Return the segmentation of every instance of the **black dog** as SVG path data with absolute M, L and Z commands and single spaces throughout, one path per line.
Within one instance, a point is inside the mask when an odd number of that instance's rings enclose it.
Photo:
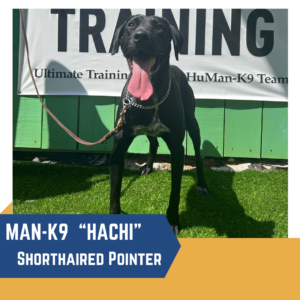
M 120 202 L 120 195 L 124 165 L 124 158 L 127 151 L 134 138 L 139 135 L 146 135 L 150 143 L 150 156 L 146 164 L 139 171 L 140 175 L 148 174 L 152 171 L 154 159 L 157 152 L 158 144 L 157 137 L 162 137 L 171 152 L 172 188 L 167 215 L 175 234 L 179 234 L 179 207 L 181 182 L 184 160 L 184 148 L 182 144 L 187 129 L 194 145 L 198 179 L 197 190 L 200 195 L 208 195 L 208 189 L 204 177 L 202 160 L 200 154 L 200 133 L 198 124 L 194 115 L 195 107 L 195 100 L 193 92 L 187 81 L 185 74 L 177 66 L 170 66 L 169 62 L 171 47 L 171 40 L 173 40 L 176 60 L 183 45 L 183 35 L 165 19 L 153 16 L 148 17 L 140 15 L 131 16 L 116 32 L 113 41 L 112 55 L 116 53 L 120 45 L 122 51 L 128 62 L 129 68 L 131 73 L 123 90 L 117 116 L 117 121 L 124 106 L 129 103 L 129 108 L 125 114 L 123 128 L 114 137 L 114 146 L 111 153 L 110 168 L 111 187 L 110 214 L 117 214 L 121 213 Z

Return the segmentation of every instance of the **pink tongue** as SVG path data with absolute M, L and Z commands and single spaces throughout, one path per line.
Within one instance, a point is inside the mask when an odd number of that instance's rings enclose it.
M 153 89 L 149 76 L 151 65 L 152 58 L 146 59 L 142 59 L 134 57 L 132 62 L 133 64 L 132 76 L 129 83 L 128 87 L 128 91 L 135 97 L 143 101 L 148 100 L 153 93 Z

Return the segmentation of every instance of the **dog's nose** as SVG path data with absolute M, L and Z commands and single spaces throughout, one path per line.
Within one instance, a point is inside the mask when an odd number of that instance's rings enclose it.
M 135 42 L 144 41 L 149 41 L 149 35 L 144 31 L 138 30 L 140 31 L 137 31 L 134 35 L 134 40 Z

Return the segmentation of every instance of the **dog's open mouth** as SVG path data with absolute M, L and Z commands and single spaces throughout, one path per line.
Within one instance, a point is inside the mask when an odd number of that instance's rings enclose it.
M 156 58 L 151 56 L 147 54 L 143 51 L 139 51 L 136 55 L 131 58 L 127 58 L 129 68 L 132 73 L 130 81 L 128 85 L 128 91 L 135 97 L 143 101 L 148 100 L 153 93 L 153 89 L 150 78 L 151 74 L 157 67 Z

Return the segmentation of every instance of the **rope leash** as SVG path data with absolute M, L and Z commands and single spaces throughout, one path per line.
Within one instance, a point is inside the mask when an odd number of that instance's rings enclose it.
M 117 125 L 113 130 L 109 132 L 102 138 L 96 142 L 92 143 L 85 141 L 81 139 L 73 133 L 57 119 L 55 115 L 49 110 L 43 102 L 39 94 L 34 77 L 32 73 L 30 61 L 29 56 L 28 43 L 24 27 L 23 20 L 22 11 L 23 10 L 19 9 L 23 35 L 25 43 L 26 52 L 27 54 L 27 60 L 30 73 L 36 92 L 39 99 L 42 105 L 49 114 L 57 123 L 60 127 L 66 131 L 66 133 L 70 135 L 75 141 L 79 143 L 87 146 L 91 146 L 103 143 L 104 142 L 111 137 L 116 134 L 123 124 L 123 117 L 127 110 L 127 106 L 124 106 L 119 118 Z

